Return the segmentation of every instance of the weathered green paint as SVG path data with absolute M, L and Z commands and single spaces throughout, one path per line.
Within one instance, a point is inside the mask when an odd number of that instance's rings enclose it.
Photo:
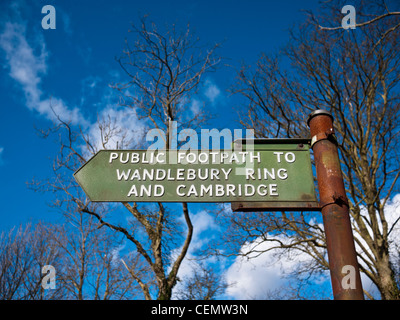
M 286 201 L 280 196 L 281 201 L 271 201 L 267 199 L 260 201 L 242 201 L 232 202 L 231 207 L 233 212 L 238 211 L 283 211 L 287 210 L 300 211 L 320 211 L 320 206 L 315 194 L 314 187 L 312 184 L 313 176 L 311 168 L 310 153 L 310 139 L 272 139 L 236 140 L 235 149 L 242 147 L 245 151 L 248 145 L 256 150 L 292 151 L 296 153 L 296 159 L 300 151 L 305 153 L 299 154 L 305 157 L 304 162 L 300 164 L 296 162 L 296 175 L 289 183 L 298 196 L 297 201 Z M 309 192 L 312 187 L 313 191 Z
M 139 202 L 268 202 L 274 207 L 299 207 L 314 205 L 317 201 L 315 195 L 313 176 L 311 168 L 309 145 L 295 140 L 291 143 L 278 140 L 275 144 L 267 143 L 249 145 L 243 144 L 240 149 L 235 148 L 235 151 L 208 151 L 200 150 L 183 152 L 179 151 L 114 150 L 104 150 L 100 151 L 78 170 L 74 173 L 74 177 L 92 201 L 116 202 L 124 201 Z M 189 163 L 185 161 L 170 161 L 181 159 L 193 161 L 194 157 L 184 158 L 192 152 L 201 153 L 200 159 L 205 163 Z M 145 160 L 158 159 L 158 163 L 131 163 L 136 161 L 138 157 Z M 238 161 L 228 162 L 229 159 L 247 160 L 246 162 Z M 207 155 L 217 161 L 205 161 Z M 154 175 L 151 180 L 148 175 L 142 176 L 146 172 Z M 143 194 L 139 193 L 143 187 Z M 224 161 L 218 161 L 225 157 Z

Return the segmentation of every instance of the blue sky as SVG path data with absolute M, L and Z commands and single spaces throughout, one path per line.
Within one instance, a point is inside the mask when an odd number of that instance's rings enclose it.
M 274 52 L 288 40 L 288 30 L 294 23 L 305 19 L 301 10 L 316 8 L 318 0 L 296 1 L 127 1 L 51 1 L 2 1 L 0 5 L 0 32 L 1 36 L 0 59 L 2 67 L 0 77 L 1 116 L 0 135 L 0 200 L 2 204 L 1 217 L 1 227 L 7 229 L 14 225 L 36 219 L 53 220 L 55 215 L 52 209 L 46 205 L 51 195 L 37 193 L 27 188 L 26 183 L 34 179 L 46 179 L 51 173 L 52 160 L 57 151 L 57 145 L 38 137 L 36 130 L 49 128 L 52 114 L 48 106 L 51 100 L 62 111 L 71 114 L 77 123 L 87 123 L 96 112 L 100 112 L 115 101 L 108 84 L 121 76 L 121 70 L 114 58 L 121 54 L 132 21 L 136 23 L 141 15 L 149 13 L 150 19 L 161 25 L 174 23 L 184 26 L 188 23 L 204 44 L 224 43 L 219 53 L 231 67 L 224 67 L 208 76 L 210 103 L 218 116 L 214 122 L 209 124 L 210 128 L 241 128 L 236 121 L 234 106 L 238 104 L 225 90 L 231 85 L 235 67 L 239 67 L 241 62 L 254 63 L 261 52 Z M 41 12 L 42 6 L 52 4 L 56 10 L 56 30 L 44 30 L 40 25 L 44 16 Z
M 262 52 L 274 53 L 289 40 L 288 30 L 292 25 L 305 19 L 304 10 L 318 10 L 318 0 L 242 1 L 213 0 L 135 1 L 117 0 L 21 1 L 2 0 L 0 4 L 0 59 L 1 63 L 0 82 L 0 200 L 2 204 L 0 212 L 0 230 L 6 230 L 18 224 L 39 220 L 56 221 L 62 217 L 55 210 L 47 205 L 55 197 L 51 194 L 34 192 L 25 185 L 33 179 L 44 180 L 52 176 L 52 162 L 58 151 L 58 146 L 49 139 L 41 139 L 36 130 L 51 127 L 53 115 L 49 106 L 51 100 L 59 113 L 69 117 L 74 123 L 89 127 L 95 120 L 96 114 L 113 114 L 121 124 L 137 121 L 122 112 L 113 111 L 117 101 L 115 93 L 109 88 L 108 83 L 122 79 L 121 69 L 115 60 L 121 53 L 132 22 L 137 22 L 142 15 L 149 14 L 151 19 L 160 25 L 176 23 L 179 27 L 189 24 L 204 45 L 223 42 L 218 54 L 225 58 L 224 65 L 216 72 L 207 75 L 204 88 L 198 98 L 198 102 L 208 104 L 217 116 L 209 123 L 208 128 L 242 128 L 237 121 L 235 107 L 241 104 L 236 97 L 231 97 L 226 90 L 232 85 L 236 70 L 242 63 L 253 64 Z M 266 271 L 262 265 L 274 258 L 266 253 L 258 263 L 245 265 L 243 270 L 231 267 L 226 271 L 227 276 L 237 280 L 239 285 L 231 289 L 227 297 L 244 298 L 262 296 L 263 292 L 259 280 L 261 276 L 264 280 L 261 284 L 269 283 L 274 289 L 282 284 L 277 280 L 283 275 L 281 267 L 288 270 L 293 264 L 288 257 Z M 205 241 L 204 232 L 219 228 L 213 219 L 200 205 L 192 217 L 196 228 L 192 246 L 199 246 Z M 40 24 L 44 15 L 40 12 L 44 5 L 53 5 L 56 10 L 56 30 L 44 30 Z M 321 279 L 319 285 L 330 288 L 325 279 Z M 182 265 L 182 273 L 189 272 L 189 265 Z
M 197 108 L 206 102 L 217 116 L 207 127 L 212 128 L 242 128 L 237 121 L 235 107 L 240 103 L 226 92 L 242 62 L 253 64 L 262 52 L 274 52 L 288 41 L 288 30 L 294 23 L 304 20 L 304 15 L 300 10 L 317 8 L 318 0 L 296 1 L 292 0 L 276 1 L 192 1 L 188 0 L 170 1 L 125 1 L 120 0 L 72 1 L 8 1 L 0 2 L 0 109 L 0 201 L 2 205 L 0 230 L 6 230 L 16 225 L 41 220 L 54 222 L 62 219 L 61 215 L 48 205 L 54 198 L 54 194 L 33 192 L 26 184 L 34 179 L 44 180 L 52 176 L 52 162 L 59 149 L 53 138 L 43 139 L 38 136 L 37 129 L 46 129 L 52 125 L 53 114 L 49 107 L 51 101 L 60 115 L 69 116 L 73 123 L 88 127 L 95 119 L 96 113 L 116 116 L 121 124 L 126 125 L 137 120 L 113 110 L 117 101 L 115 93 L 108 87 L 108 83 L 120 80 L 122 75 L 121 69 L 115 60 L 121 53 L 132 22 L 137 23 L 141 15 L 147 14 L 159 25 L 175 23 L 183 28 L 188 22 L 203 44 L 211 46 L 216 43 L 223 43 L 218 53 L 229 67 L 223 66 L 216 72 L 207 75 L 204 88 L 196 100 L 197 106 L 192 104 L 188 108 Z M 241 273 L 234 265 L 226 271 L 227 279 L 241 279 L 238 286 L 225 296 L 229 298 L 245 298 L 265 294 L 255 281 L 266 269 L 247 264 Z M 219 230 L 215 220 L 199 205 L 193 214 L 195 233 L 188 257 L 210 237 L 210 230 Z M 42 29 L 41 22 L 44 16 L 41 12 L 43 5 L 53 5 L 56 10 L 56 30 Z M 279 286 L 280 269 L 277 263 L 265 278 L 273 288 Z M 190 274 L 190 263 L 186 262 L 181 268 L 180 275 Z M 253 274 L 253 281 L 246 278 L 245 274 Z M 270 256 L 264 255 L 263 264 Z

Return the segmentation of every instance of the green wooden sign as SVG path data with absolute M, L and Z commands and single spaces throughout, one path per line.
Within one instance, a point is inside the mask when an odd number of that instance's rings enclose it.
M 267 203 L 272 208 L 280 209 L 289 208 L 315 208 L 317 204 L 311 167 L 309 146 L 306 140 L 295 139 L 289 140 L 256 140 L 251 145 L 244 140 L 237 141 L 233 150 L 208 151 L 200 150 L 188 150 L 184 151 L 174 150 L 101 150 L 77 171 L 73 175 L 91 201 L 112 202 L 232 202 L 234 210 L 244 210 L 247 203 L 254 203 L 249 207 L 255 211 L 258 206 Z

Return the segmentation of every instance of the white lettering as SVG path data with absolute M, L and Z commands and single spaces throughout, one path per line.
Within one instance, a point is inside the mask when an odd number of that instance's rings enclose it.
M 186 195 L 185 194 L 180 192 L 181 187 L 182 188 L 185 188 L 185 185 L 178 185 L 176 191 L 177 195 L 182 197 Z
M 258 186 L 257 189 L 257 193 L 262 196 L 266 196 L 267 194 L 268 189 L 266 185 L 262 184 Z M 264 188 L 264 191 L 261 191 L 261 188 Z
M 246 166 L 245 170 L 246 180 L 249 180 L 251 178 L 253 180 L 255 180 L 254 175 L 254 169 L 248 168 Z
M 198 159 L 200 163 L 208 163 L 208 160 L 209 158 L 207 153 L 202 152 L 203 153 L 201 153 L 198 155 Z M 202 155 L 204 159 L 203 160 L 201 159 Z
M 225 180 L 228 180 L 229 175 L 232 170 L 232 168 L 228 168 L 230 169 L 227 171 L 223 168 L 221 168 L 222 171 L 225 176 Z
M 135 170 L 134 170 L 130 179 L 131 181 L 137 179 L 137 180 L 141 180 L 139 170 L 137 169 Z
M 285 158 L 286 162 L 293 163 L 295 160 L 295 154 L 293 152 L 289 152 L 285 154 Z
M 212 196 L 213 195 L 212 190 L 212 185 L 208 185 L 208 187 L 207 187 L 203 185 L 201 185 L 200 188 L 200 195 L 202 198 L 205 194 L 209 193 L 209 196 Z
M 178 169 L 177 170 L 176 180 L 185 180 L 184 176 L 185 170 L 186 169 L 180 168 Z
M 182 163 L 183 160 L 185 156 L 185 153 L 183 153 L 179 152 L 178 155 L 178 163 Z
M 118 158 L 118 153 L 112 152 L 111 151 L 110 156 L 109 163 L 112 163 L 112 161 Z
M 277 185 L 275 184 L 270 184 L 269 187 L 269 195 L 272 196 L 279 196 L 278 192 L 277 191 Z
M 149 170 L 147 169 L 143 169 L 143 175 L 142 179 L 145 180 L 146 180 L 146 175 L 147 177 L 150 181 L 152 181 L 154 180 L 154 169 Z
M 117 168 L 117 177 L 118 181 L 121 181 L 123 178 L 125 181 L 129 179 L 129 176 L 131 172 L 131 169 L 129 169 L 129 170 L 125 172 L 125 171 L 120 172 L 119 168 L 118 170 Z
M 271 172 L 266 168 L 264 168 L 264 180 L 268 180 L 268 176 L 273 180 L 275 180 L 276 179 L 275 174 L 275 169 L 273 168 L 270 170 L 273 172 Z
M 211 168 L 210 173 L 210 179 L 213 180 L 220 180 L 219 177 L 219 169 L 213 168 Z
M 156 156 L 156 162 L 159 163 L 165 163 L 165 153 L 159 152 Z
M 191 185 L 189 188 L 188 193 L 187 191 L 187 195 L 188 197 L 194 195 L 196 198 L 198 195 L 195 185 Z
M 163 196 L 165 192 L 164 186 L 160 185 L 154 185 L 154 196 L 159 197 Z
M 257 155 L 255 155 L 252 153 L 250 153 L 251 157 L 250 158 L 251 163 L 253 163 L 255 159 L 257 159 L 257 163 L 260 163 L 261 161 L 260 152 L 257 152 Z
M 278 168 L 277 174 L 279 179 L 283 180 L 287 179 L 288 175 L 287 174 L 287 170 L 283 168 L 279 169 Z
M 187 172 L 187 180 L 195 180 L 196 178 L 196 173 L 195 169 L 188 169 Z
M 138 163 L 140 160 L 139 154 L 137 153 L 132 153 L 131 156 L 131 163 Z
M 249 184 L 245 184 L 245 195 L 246 197 L 251 196 L 253 196 L 255 193 L 255 188 L 254 186 Z M 249 190 L 250 189 L 252 190 Z
M 280 163 L 281 161 L 281 154 L 282 156 L 283 152 L 273 152 L 277 157 L 277 162 Z
M 136 185 L 132 185 L 132 186 L 129 192 L 128 191 L 127 197 L 130 197 L 132 195 L 136 197 L 137 197 L 138 193 L 137 192 Z
M 231 184 L 227 184 L 226 187 L 226 196 L 235 196 L 234 192 L 236 188 L 235 189 L 235 185 Z
M 191 152 L 187 154 L 186 159 L 186 160 L 188 163 L 192 163 L 196 162 L 196 154 L 192 152 Z M 188 158 L 193 157 L 193 159 L 191 160 Z
M 166 171 L 163 169 L 157 169 L 156 172 L 156 179 L 157 181 L 161 181 L 165 179 L 166 175 Z
M 218 184 L 216 184 L 215 187 L 215 195 L 216 197 L 220 197 L 224 196 L 224 185 Z
M 144 185 L 136 186 L 137 185 L 132 185 L 127 195 L 127 197 L 132 197 L 130 196 L 139 197 L 145 197 L 143 196 L 152 197 L 152 196 L 159 197 L 163 195 L 164 195 L 165 191 L 164 186 L 160 185 L 147 185 L 149 186 Z M 139 193 L 138 191 L 139 188 Z

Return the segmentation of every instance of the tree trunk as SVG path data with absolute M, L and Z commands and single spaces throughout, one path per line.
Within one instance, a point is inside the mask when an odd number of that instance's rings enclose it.
M 391 266 L 389 259 L 389 255 L 387 251 L 381 256 L 381 261 L 377 263 L 378 278 L 378 284 L 382 299 L 385 300 L 400 300 L 400 293 L 399 288 L 395 280 L 394 273 Z
M 165 279 L 159 283 L 159 291 L 158 295 L 157 300 L 171 300 L 172 292 L 172 286 L 169 285 L 167 279 Z

